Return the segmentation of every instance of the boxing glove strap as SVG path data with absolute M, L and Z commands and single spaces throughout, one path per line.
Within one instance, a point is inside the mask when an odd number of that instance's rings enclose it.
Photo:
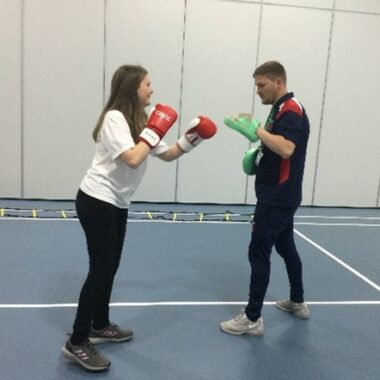
M 139 140 L 142 140 L 152 148 L 156 147 L 160 141 L 160 138 L 156 132 L 149 128 L 144 128 L 142 132 L 141 132 L 139 136 Z
M 177 142 L 177 147 L 178 145 L 180 149 L 186 153 L 190 152 L 195 146 L 189 142 L 185 135 L 181 136 Z

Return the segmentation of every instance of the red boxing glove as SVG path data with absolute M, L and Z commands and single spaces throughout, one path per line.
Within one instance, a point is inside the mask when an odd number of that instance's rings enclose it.
M 205 116 L 200 116 L 194 119 L 190 123 L 190 129 L 176 142 L 180 149 L 187 153 L 200 144 L 203 140 L 208 139 L 212 137 L 216 134 L 217 130 L 216 126 L 212 120 Z
M 162 104 L 157 104 L 152 110 L 148 119 L 146 127 L 139 136 L 139 141 L 143 141 L 152 148 L 158 145 L 160 141 L 177 119 L 178 115 L 176 111 L 172 108 L 166 105 Z

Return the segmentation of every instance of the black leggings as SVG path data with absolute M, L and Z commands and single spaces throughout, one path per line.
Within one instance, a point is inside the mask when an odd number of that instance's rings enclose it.
M 128 209 L 121 209 L 110 204 L 92 197 L 79 190 L 76 199 L 76 208 L 78 216 L 86 237 L 89 259 L 89 271 L 81 291 L 79 301 L 78 307 L 71 338 L 72 344 L 80 344 L 88 338 L 91 327 L 98 329 L 102 329 L 110 324 L 109 317 L 109 306 L 114 278 L 119 266 L 126 230 L 128 213 Z

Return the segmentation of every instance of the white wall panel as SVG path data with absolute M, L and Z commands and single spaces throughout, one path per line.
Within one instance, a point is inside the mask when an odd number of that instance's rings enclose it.
M 336 9 L 339 10 L 360 11 L 361 12 L 375 12 L 380 13 L 380 1 L 378 0 L 336 0 Z
M 321 142 L 316 183 L 315 204 L 322 205 L 375 207 L 377 201 L 379 181 L 380 163 L 380 152 L 379 148 L 380 132 L 378 124 L 375 120 L 379 110 L 380 75 L 380 53 L 379 49 L 374 48 L 380 39 L 380 26 L 379 17 L 359 14 L 345 13 L 337 13 L 334 26 L 327 86 L 325 111 L 322 129 Z M 361 26 L 353 29 L 353 25 Z
M 0 159 L 1 165 L 0 188 L 0 197 L 20 197 L 21 195 L 21 128 L 21 2 L 13 0 L 0 0 L 0 13 L 1 17 L 0 30 L 0 49 L 2 53 L 0 55 L 0 81 L 1 85 L 0 98 L 0 132 L 1 138 Z
M 282 7 L 264 6 L 262 21 L 261 37 L 259 55 L 259 64 L 272 59 L 280 61 L 286 69 L 288 78 L 288 91 L 294 92 L 295 96 L 304 106 L 308 114 L 311 126 L 303 186 L 303 205 L 310 205 L 312 200 L 313 187 L 323 96 L 323 92 L 326 69 L 331 18 L 330 12 L 308 9 Z M 261 105 L 260 97 L 255 96 L 255 115 L 264 123 L 270 111 L 270 107 Z M 249 203 L 256 203 L 254 189 L 254 176 L 249 179 Z
M 74 198 L 79 184 L 91 163 L 94 151 L 91 133 L 103 106 L 104 97 L 108 97 L 111 77 L 116 68 L 123 64 L 140 64 L 148 69 L 155 92 L 152 103 L 165 102 L 180 111 L 180 119 L 164 139 L 171 144 L 187 130 L 189 121 L 200 113 L 210 117 L 218 124 L 219 134 L 176 162 L 168 163 L 150 157 L 147 173 L 133 200 L 145 201 L 213 202 L 222 203 L 255 203 L 254 178 L 244 176 L 241 163 L 245 150 L 250 146 L 244 137 L 229 129 L 223 123 L 225 116 L 253 110 L 255 115 L 264 122 L 270 110 L 254 94 L 254 82 L 252 75 L 256 65 L 273 58 L 282 61 L 288 73 L 288 87 L 305 106 L 311 121 L 311 131 L 304 183 L 304 205 L 380 207 L 380 157 L 378 145 L 380 130 L 372 120 L 378 109 L 380 53 L 376 47 L 380 38 L 380 2 L 376 0 L 135 0 L 0 0 L 1 27 L 0 34 L 1 93 L 0 130 L 3 137 L 0 159 L 3 164 L 0 180 L 0 197 L 51 198 Z M 333 22 L 330 57 L 328 51 L 332 17 Z M 327 89 L 323 91 L 327 72 Z
M 251 77 L 255 65 L 260 6 L 252 3 L 223 2 L 212 0 L 193 0 L 188 2 L 186 25 L 183 91 L 183 107 L 181 127 L 183 133 L 188 127 L 188 122 L 197 115 L 205 114 L 215 121 L 219 129 L 217 135 L 211 140 L 205 142 L 181 159 L 179 166 L 178 200 L 182 202 L 210 202 L 243 203 L 245 198 L 246 177 L 242 170 L 241 161 L 248 144 L 247 139 L 224 126 L 223 121 L 225 117 L 240 112 L 250 112 L 252 108 L 253 90 Z
M 56 1 L 44 0 L 25 0 L 25 60 L 24 89 L 25 109 L 24 118 L 25 140 L 25 198 L 74 198 L 80 182 L 91 162 L 94 146 L 91 140 L 91 134 L 102 105 L 103 28 L 104 0 L 85 0 L 79 2 L 75 0 Z
M 106 52 L 106 85 L 108 97 L 110 81 L 114 71 L 123 64 L 140 64 L 148 70 L 152 82 L 152 86 L 155 92 L 152 97 L 152 106 L 156 103 L 166 103 L 179 111 L 183 38 L 184 10 L 184 0 L 167 0 L 163 2 L 154 0 L 127 1 L 123 0 L 107 1 L 107 29 Z M 174 201 L 176 176 L 176 162 L 166 163 L 159 159 L 150 158 L 147 172 L 142 183 L 133 198 L 134 200 L 157 201 Z M 166 143 L 174 143 L 178 135 L 178 121 L 172 128 L 165 138 Z
M 263 3 L 270 4 L 270 3 L 278 5 L 277 4 L 294 6 L 307 7 L 325 8 L 332 9 L 334 0 L 263 0 Z

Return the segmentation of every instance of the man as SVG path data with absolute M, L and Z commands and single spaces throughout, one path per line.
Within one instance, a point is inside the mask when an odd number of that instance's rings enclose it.
M 292 313 L 298 318 L 307 319 L 310 315 L 303 296 L 302 264 L 295 245 L 293 228 L 294 215 L 302 200 L 302 184 L 309 131 L 309 122 L 304 108 L 287 89 L 285 68 L 278 62 L 270 61 L 258 66 L 253 75 L 258 94 L 264 104 L 273 106 L 264 127 L 255 119 L 251 119 L 246 115 L 224 120 L 228 126 L 241 133 L 253 142 L 261 140 L 260 148 L 247 153 L 244 162 L 244 170 L 256 175 L 255 188 L 257 200 L 249 249 L 249 259 L 251 267 L 250 287 L 248 304 L 244 310 L 232 319 L 221 323 L 220 327 L 222 331 L 235 335 L 264 335 L 264 325 L 261 312 L 270 277 L 270 257 L 273 246 L 284 260 L 290 284 L 290 298 L 276 302 L 276 306 L 282 310 Z M 247 169 L 247 161 L 251 167 Z

